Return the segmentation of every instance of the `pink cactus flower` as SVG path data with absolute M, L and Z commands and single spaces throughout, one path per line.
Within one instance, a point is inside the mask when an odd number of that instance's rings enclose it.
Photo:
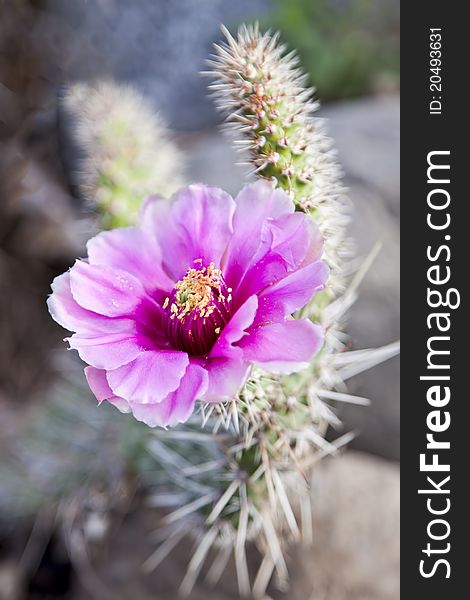
M 181 189 L 170 201 L 154 197 L 149 198 L 144 205 L 139 226 L 102 232 L 87 242 L 88 260 L 77 260 L 71 269 L 54 280 L 48 304 L 51 315 L 61 326 L 75 333 L 67 340 L 87 365 L 85 372 L 88 384 L 100 403 L 106 401 L 151 426 L 167 426 L 186 421 L 193 411 L 196 401 L 217 402 L 233 398 L 246 380 L 251 365 L 255 363 L 270 371 L 291 372 L 304 368 L 322 344 L 322 329 L 308 320 L 295 319 L 290 316 L 325 286 L 329 270 L 321 260 L 322 240 L 315 224 L 308 215 L 294 211 L 294 204 L 284 192 L 272 189 L 266 181 L 245 186 L 235 199 L 220 189 L 200 184 Z

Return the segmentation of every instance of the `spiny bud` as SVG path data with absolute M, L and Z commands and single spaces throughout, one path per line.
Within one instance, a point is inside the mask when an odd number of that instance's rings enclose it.
M 218 108 L 224 113 L 228 127 L 238 138 L 236 144 L 246 150 L 253 173 L 272 182 L 273 186 L 283 188 L 294 201 L 298 209 L 311 213 L 318 223 L 325 240 L 325 258 L 332 271 L 328 293 L 333 297 L 343 290 L 341 264 L 350 252 L 344 233 L 348 220 L 340 179 L 340 172 L 331 140 L 324 135 L 322 121 L 312 116 L 319 106 L 314 99 L 314 89 L 304 87 L 307 78 L 298 66 L 299 59 L 294 52 L 287 53 L 285 45 L 279 43 L 279 34 L 260 33 L 258 26 L 242 25 L 235 38 L 223 27 L 227 41 L 215 46 L 215 54 L 209 63 L 212 68 L 207 74 L 215 80 L 211 86 Z
M 74 123 L 73 135 L 77 144 L 85 156 L 77 175 L 79 188 L 87 201 L 101 213 L 104 227 L 111 228 L 133 224 L 145 195 L 156 193 L 167 197 L 184 184 L 181 175 L 182 155 L 171 139 L 160 116 L 154 112 L 148 101 L 130 87 L 108 82 L 102 82 L 94 86 L 81 83 L 72 85 L 65 94 L 64 107 Z

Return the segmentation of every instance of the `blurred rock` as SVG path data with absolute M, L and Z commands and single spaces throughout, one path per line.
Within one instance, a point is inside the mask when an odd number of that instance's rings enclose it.
M 43 75 L 49 60 L 45 43 L 33 35 L 38 23 L 41 3 L 27 0 L 16 0 L 8 3 L 0 2 L 0 333 L 0 403 L 12 401 L 18 412 L 24 412 L 26 402 L 32 393 L 48 383 L 51 375 L 49 349 L 60 334 L 49 318 L 45 303 L 53 276 L 66 268 L 78 253 L 79 243 L 75 241 L 76 216 L 70 203 L 57 154 L 54 111 L 50 109 L 50 86 Z M 7 427 L 4 412 L 1 408 L 0 431 Z
M 348 452 L 340 458 L 325 460 L 318 469 L 313 490 L 315 505 L 314 532 L 314 548 L 310 551 L 299 550 L 293 564 L 299 564 L 298 572 L 292 573 L 293 583 L 289 599 L 295 600 L 396 600 L 400 597 L 399 578 L 399 512 L 400 502 L 398 465 L 360 453 Z
M 64 334 L 50 321 L 45 300 L 50 292 L 50 284 L 55 275 L 65 270 L 80 252 L 80 237 L 76 231 L 79 224 L 59 172 L 53 169 L 54 161 L 38 154 L 30 144 L 27 148 L 18 141 L 3 141 L 0 159 L 0 392 L 0 401 L 16 400 L 17 411 L 24 411 L 25 402 L 31 395 L 49 384 L 51 376 L 50 347 Z
M 180 0 L 176 2 L 169 0 L 135 0 L 131 2 L 124 0 L 93 0 L 89 2 L 66 2 L 62 0 L 46 0 L 43 4 L 45 9 L 33 32 L 34 38 L 48 47 L 53 57 L 44 76 L 52 82 L 64 82 L 78 80 L 90 80 L 103 77 L 130 83 L 149 96 L 174 129 L 183 130 L 199 129 L 216 122 L 218 118 L 206 93 L 207 82 L 198 73 L 206 68 L 205 61 L 211 52 L 213 42 L 221 39 L 220 23 L 235 27 L 242 21 L 255 19 L 268 10 L 271 4 L 270 0 L 240 0 L 236 2 L 225 2 L 221 0 Z
M 1 562 L 0 560 L 0 600 L 23 600 L 25 597 L 23 593 L 24 585 L 18 566 L 12 561 L 7 561 Z
M 201 132 L 193 133 L 185 133 L 178 136 L 177 141 L 185 155 L 187 165 L 185 174 L 188 182 L 202 182 L 220 187 L 235 196 L 247 178 L 247 168 L 237 163 L 242 159 L 232 147 L 231 139 L 217 130 L 211 129 Z
M 337 145 L 340 160 L 345 172 L 345 180 L 354 209 L 351 231 L 356 243 L 356 252 L 359 257 L 366 256 L 378 241 L 381 245 L 381 250 L 360 288 L 360 298 L 350 313 L 348 330 L 355 348 L 376 347 L 399 339 L 400 320 L 399 225 L 400 203 L 399 131 L 400 121 L 398 96 L 367 99 L 327 107 L 322 113 L 328 120 L 329 130 Z M 399 457 L 399 422 L 400 418 L 399 387 L 399 359 L 395 358 L 351 380 L 348 385 L 352 392 L 371 399 L 371 406 L 367 408 L 343 405 L 340 414 L 346 428 L 358 431 L 359 435 L 353 443 L 354 447 L 395 459 Z

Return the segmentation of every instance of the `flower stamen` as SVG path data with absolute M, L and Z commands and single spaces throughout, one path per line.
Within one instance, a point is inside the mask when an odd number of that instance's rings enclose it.
M 220 269 L 216 267 L 213 261 L 206 267 L 201 259 L 194 260 L 196 267 L 189 268 L 185 276 L 177 282 L 170 296 L 166 298 L 163 304 L 163 309 L 167 311 L 170 322 L 168 328 L 170 337 L 176 345 L 192 354 L 205 354 L 213 344 L 230 317 L 230 307 L 232 299 L 231 288 L 227 288 Z

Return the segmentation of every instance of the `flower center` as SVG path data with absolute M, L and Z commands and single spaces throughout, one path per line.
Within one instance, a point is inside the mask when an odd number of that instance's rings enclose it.
M 206 267 L 202 265 L 202 259 L 196 259 L 195 263 L 198 267 L 190 268 L 183 279 L 177 282 L 169 297 L 165 299 L 163 306 L 168 318 L 167 327 L 169 338 L 175 346 L 191 355 L 205 355 L 209 353 L 222 329 L 230 319 L 232 301 L 231 288 L 227 288 L 221 272 L 212 262 Z

